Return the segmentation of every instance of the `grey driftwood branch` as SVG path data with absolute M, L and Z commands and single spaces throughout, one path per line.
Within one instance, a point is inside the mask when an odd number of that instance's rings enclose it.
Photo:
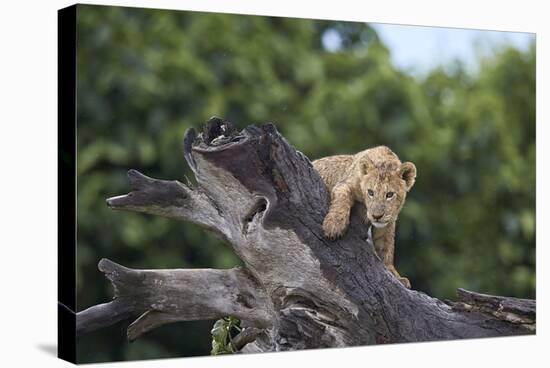
M 111 302 L 94 306 L 78 313 L 77 324 L 77 333 L 80 334 L 104 327 L 136 315 L 141 316 L 130 325 L 127 332 L 129 340 L 133 340 L 148 331 L 167 323 L 192 320 L 215 319 L 230 315 L 246 320 L 254 326 L 263 327 L 269 326 L 271 320 L 268 311 L 268 300 L 254 280 L 245 269 L 235 268 L 227 270 L 203 269 L 141 270 L 130 269 L 103 258 L 99 263 L 99 268 L 114 285 L 115 297 Z
M 233 249 L 246 266 L 242 269 L 220 270 L 132 270 L 105 259 L 98 266 L 113 283 L 115 295 L 111 302 L 87 309 L 77 314 L 77 333 L 86 333 L 132 317 L 140 317 L 128 327 L 128 336 L 131 340 L 156 327 L 176 321 L 219 318 L 228 315 L 239 317 L 248 328 L 246 334 L 236 339 L 244 352 L 287 350 L 372 344 L 533 334 L 535 330 L 535 301 L 478 294 L 459 289 L 457 302 L 444 302 L 417 291 L 407 289 L 387 271 L 375 253 L 368 229 L 362 224 L 356 207 L 352 211 L 350 227 L 342 239 L 332 242 L 324 237 L 321 225 L 329 203 L 329 193 L 307 157 L 292 147 L 271 123 L 260 127 L 251 126 L 238 133 L 229 122 L 212 117 L 199 135 L 189 129 L 184 138 L 184 155 L 198 182 L 197 188 L 182 182 L 152 179 L 134 170 L 128 171 L 131 193 L 106 200 L 110 208 L 142 212 L 196 223 L 221 236 Z

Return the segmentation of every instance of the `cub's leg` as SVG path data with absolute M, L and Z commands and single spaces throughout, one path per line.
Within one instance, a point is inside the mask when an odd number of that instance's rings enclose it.
M 411 285 L 409 281 L 406 277 L 401 277 L 395 268 L 394 261 L 395 221 L 382 228 L 378 228 L 372 227 L 373 231 L 373 240 L 376 252 L 379 257 L 383 262 L 389 271 L 397 277 L 398 279 L 405 287 L 410 289 Z
M 350 186 L 345 183 L 339 183 L 331 190 L 331 201 L 329 209 L 323 223 L 323 229 L 326 237 L 333 240 L 343 235 L 349 224 L 350 211 L 354 201 Z

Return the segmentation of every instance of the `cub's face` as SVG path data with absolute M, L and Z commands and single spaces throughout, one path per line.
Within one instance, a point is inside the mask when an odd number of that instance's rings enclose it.
M 369 160 L 361 168 L 361 174 L 360 184 L 361 190 L 367 210 L 366 212 L 367 220 L 375 227 L 382 228 L 392 222 L 396 221 L 405 201 L 407 192 L 411 189 L 414 184 L 416 175 L 416 168 L 414 164 L 407 162 L 400 164 L 397 162 L 391 162 L 377 167 Z

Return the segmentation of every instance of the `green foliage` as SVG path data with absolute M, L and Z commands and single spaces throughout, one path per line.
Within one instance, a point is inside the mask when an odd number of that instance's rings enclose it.
M 211 331 L 212 339 L 212 346 L 211 355 L 231 354 L 236 352 L 235 346 L 233 345 L 232 336 L 241 331 L 240 324 L 240 320 L 232 316 L 228 316 L 223 318 L 216 321 Z
M 109 300 L 112 296 L 111 286 L 97 270 L 97 263 L 102 256 L 135 268 L 233 267 L 241 262 L 226 245 L 195 225 L 133 213 L 112 212 L 104 204 L 107 197 L 128 192 L 125 170 L 133 167 L 153 177 L 182 180 L 191 174 L 182 157 L 182 136 L 188 127 L 198 128 L 212 115 L 222 116 L 240 127 L 272 121 L 294 146 L 312 159 L 333 154 L 352 153 L 381 144 L 389 145 L 403 160 L 415 162 L 419 176 L 401 215 L 397 235 L 397 268 L 410 279 L 414 288 L 441 298 L 453 298 L 457 286 L 477 291 L 520 297 L 535 297 L 535 46 L 524 53 L 511 48 L 497 49 L 492 56 L 480 60 L 477 72 L 466 71 L 460 64 L 435 70 L 422 78 L 412 78 L 392 66 L 389 51 L 368 24 L 199 13 L 83 5 L 78 8 L 77 100 L 78 108 L 77 263 L 78 309 Z M 139 349 L 125 343 L 123 324 L 82 338 L 78 345 L 79 362 L 208 354 L 212 321 L 189 322 L 163 327 L 139 339 Z M 324 50 L 321 39 L 327 30 L 336 31 L 342 39 L 342 48 L 335 52 Z

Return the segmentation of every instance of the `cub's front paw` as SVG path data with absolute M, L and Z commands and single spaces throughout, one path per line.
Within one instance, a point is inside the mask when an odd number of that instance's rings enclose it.
M 326 237 L 331 240 L 334 240 L 342 236 L 345 232 L 349 224 L 349 218 L 344 214 L 340 214 L 332 212 L 329 212 L 325 218 L 323 224 L 323 229 Z
M 398 277 L 399 281 L 408 289 L 412 288 L 411 287 L 410 280 L 409 282 L 408 278 L 404 277 Z

